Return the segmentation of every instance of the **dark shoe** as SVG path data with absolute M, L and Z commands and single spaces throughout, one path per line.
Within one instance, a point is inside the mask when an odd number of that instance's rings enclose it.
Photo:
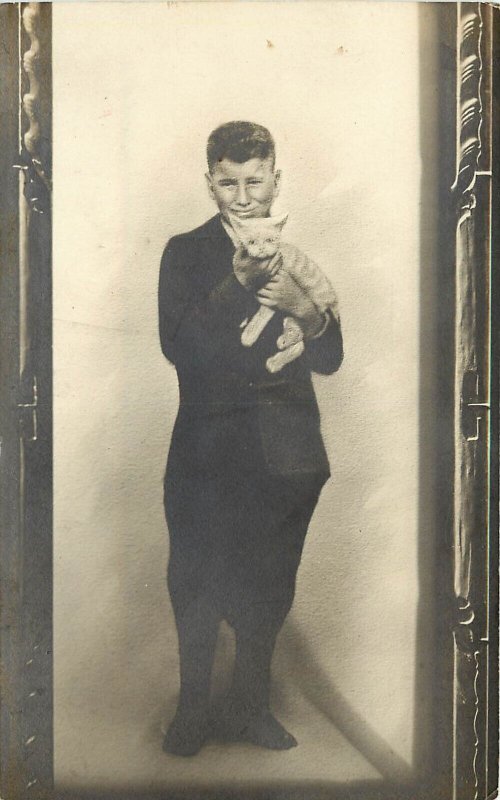
M 281 724 L 273 715 L 269 710 L 266 710 L 248 724 L 242 732 L 242 740 L 250 742 L 254 744 L 268 749 L 279 750 L 286 750 L 297 746 L 297 741 Z
M 232 742 L 248 742 L 267 749 L 276 750 L 288 750 L 298 745 L 297 741 L 281 724 L 267 708 L 249 719 L 244 720 L 236 714 L 232 717 L 219 717 L 213 725 L 213 735 L 221 741 Z
M 191 756 L 196 755 L 207 741 L 209 728 L 207 719 L 199 716 L 191 716 L 180 714 L 176 714 L 164 738 L 163 745 L 163 750 L 168 753 L 180 756 Z

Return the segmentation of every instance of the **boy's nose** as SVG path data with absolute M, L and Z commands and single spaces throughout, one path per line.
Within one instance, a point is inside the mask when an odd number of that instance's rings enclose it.
M 238 188 L 237 194 L 236 201 L 239 206 L 247 206 L 249 203 L 246 187 L 241 184 Z

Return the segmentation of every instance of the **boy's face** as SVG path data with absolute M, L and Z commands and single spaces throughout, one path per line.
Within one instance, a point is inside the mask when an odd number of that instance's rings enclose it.
M 233 214 L 242 218 L 255 217 L 265 217 L 269 215 L 272 204 L 279 191 L 280 179 L 280 172 L 273 169 L 273 163 L 271 159 L 264 159 L 254 158 L 242 163 L 236 163 L 224 158 L 214 167 L 213 172 L 206 174 L 209 191 L 224 218 L 229 221 L 229 214 Z

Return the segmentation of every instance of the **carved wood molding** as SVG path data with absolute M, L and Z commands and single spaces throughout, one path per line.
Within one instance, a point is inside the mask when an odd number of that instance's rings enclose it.
M 40 23 L 40 9 L 38 3 L 30 3 L 25 7 L 22 15 L 24 27 L 30 38 L 30 48 L 23 55 L 23 67 L 29 78 L 29 92 L 23 96 L 23 108 L 29 120 L 29 128 L 25 133 L 23 138 L 26 148 L 32 155 L 36 155 L 40 137 L 40 124 L 37 109 L 40 92 L 40 81 L 38 68 L 40 53 L 39 27 Z
M 478 3 L 464 3 L 457 6 L 457 134 L 456 178 L 452 190 L 456 205 L 455 427 L 454 589 L 456 601 L 454 635 L 454 797 L 458 800 L 478 800 L 486 795 L 486 727 L 483 718 L 487 700 L 486 684 L 488 625 L 486 581 L 488 572 L 488 526 L 487 507 L 488 485 L 489 337 L 488 329 L 489 267 L 486 245 L 489 240 L 491 176 L 487 129 L 492 120 L 485 108 L 485 99 L 488 95 L 489 65 L 483 58 L 491 31 L 488 11 Z
M 43 51 L 42 42 L 44 34 L 41 11 L 41 4 L 32 2 L 25 6 L 22 13 L 23 27 L 29 38 L 29 47 L 24 53 L 22 59 L 22 68 L 29 81 L 28 91 L 22 96 L 22 109 L 27 118 L 29 126 L 22 136 L 22 144 L 20 150 L 20 167 L 25 173 L 25 183 L 24 192 L 31 209 L 36 213 L 44 214 L 50 209 L 51 171 L 50 130 L 44 130 L 44 124 L 48 128 L 48 119 L 42 120 L 43 86 L 47 84 L 44 79 L 47 71 L 50 67 L 50 54 Z

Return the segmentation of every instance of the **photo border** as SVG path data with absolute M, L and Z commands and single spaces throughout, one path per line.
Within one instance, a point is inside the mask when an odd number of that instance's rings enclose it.
M 497 330 L 499 289 L 491 274 L 499 265 L 500 235 L 492 225 L 493 215 L 499 216 L 500 185 L 492 164 L 500 163 L 499 130 L 500 76 L 493 73 L 493 63 L 500 63 L 499 9 L 480 3 L 434 4 L 440 31 L 440 125 L 441 158 L 439 228 L 440 253 L 440 376 L 438 421 L 440 521 L 449 520 L 436 545 L 436 665 L 433 689 L 437 709 L 434 729 L 435 759 L 425 779 L 407 790 L 407 798 L 482 800 L 495 795 L 498 772 L 498 380 L 498 343 L 491 332 Z M 1 95 L 0 202 L 0 519 L 1 657 L 0 710 L 0 791 L 4 800 L 53 798 L 52 500 L 52 395 L 51 150 L 52 146 L 51 3 L 9 4 L 0 5 L 0 79 Z M 380 788 L 380 782 L 358 783 L 345 788 L 311 787 L 311 797 L 394 800 L 394 787 Z M 304 798 L 304 788 L 285 792 L 254 788 L 249 793 L 217 792 L 217 799 L 256 797 Z M 87 791 L 56 796 L 124 798 L 124 793 Z M 168 797 L 206 798 L 209 789 L 168 794 Z M 130 792 L 130 798 L 160 797 Z

